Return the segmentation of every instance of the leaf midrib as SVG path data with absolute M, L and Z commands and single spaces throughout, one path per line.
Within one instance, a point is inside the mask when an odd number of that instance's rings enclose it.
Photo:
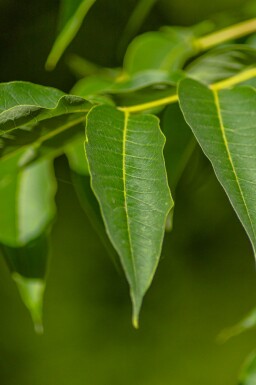
M 127 137 L 128 127 L 129 117 L 130 115 L 128 111 L 123 111 L 124 113 L 124 119 L 123 140 L 123 153 L 122 166 L 123 180 L 124 190 L 123 188 L 124 196 L 124 205 L 125 213 L 127 224 L 127 232 L 131 255 L 132 266 L 134 277 L 134 285 L 137 290 L 137 277 L 135 263 L 134 253 L 133 249 L 131 236 L 129 219 L 128 206 L 127 200 L 126 183 L 126 147 Z
M 222 137 L 227 154 L 232 170 L 233 174 L 234 174 L 238 189 L 243 202 L 246 210 L 247 216 L 249 220 L 252 232 L 253 232 L 254 238 L 255 240 L 256 236 L 252 220 L 250 215 L 245 197 L 239 181 L 239 178 L 236 172 L 232 156 L 230 151 L 228 142 L 225 130 L 225 128 L 221 113 L 220 103 L 218 94 L 217 90 L 213 89 L 212 88 L 212 92 L 214 97 L 214 103 L 216 107 L 217 113 L 218 118 Z

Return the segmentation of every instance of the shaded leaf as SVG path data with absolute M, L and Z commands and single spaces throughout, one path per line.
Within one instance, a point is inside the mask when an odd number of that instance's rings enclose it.
M 164 151 L 164 154 L 169 185 L 175 201 L 175 198 L 177 186 L 184 171 L 195 148 L 196 142 L 191 132 L 190 128 L 186 123 L 180 110 L 178 104 L 172 104 L 165 109 L 163 116 L 161 120 L 161 125 L 163 132 L 166 137 L 166 143 Z M 167 218 L 166 227 L 166 231 L 171 231 L 173 227 L 174 206 Z
M 45 287 L 45 277 L 47 265 L 48 247 L 48 243 L 47 236 L 44 234 L 38 238 L 21 247 L 17 248 L 4 245 L 1 245 L 0 248 L 12 274 L 12 277 L 16 284 L 20 293 L 23 302 L 30 312 L 37 333 L 42 333 L 43 331 L 42 313 L 43 303 L 43 298 Z
M 60 26 L 60 32 L 56 39 L 51 51 L 47 59 L 45 67 L 48 71 L 54 69 L 60 58 L 67 47 L 72 41 L 76 35 L 80 28 L 85 17 L 90 9 L 97 0 L 62 0 L 62 4 Z
M 147 70 L 127 77 L 114 79 L 106 76 L 95 76 L 86 78 L 81 80 L 76 84 L 72 90 L 73 93 L 80 96 L 88 98 L 88 96 L 95 94 L 109 93 L 110 94 L 122 94 L 140 90 L 147 87 L 153 86 L 157 87 L 170 86 L 174 86 L 186 75 L 181 71 L 175 71 L 170 74 L 166 71 L 160 70 Z
M 243 71 L 250 67 L 255 65 L 256 59 L 256 51 L 254 48 L 244 45 L 229 45 L 227 46 L 217 48 L 201 56 L 191 63 L 185 69 L 189 76 L 204 83 L 209 84 L 231 77 L 242 71 Z
M 128 74 L 132 74 L 147 70 L 163 70 L 171 72 L 182 68 L 187 59 L 197 53 L 197 50 L 194 38 L 189 29 L 174 28 L 168 30 L 168 33 L 160 32 L 149 32 L 135 38 L 128 48 L 124 60 L 124 69 Z
M 237 87 L 220 91 L 210 89 L 194 80 L 190 79 L 186 79 L 181 81 L 179 88 L 180 105 L 185 118 L 192 130 L 206 155 L 210 159 L 217 177 L 224 188 L 231 202 L 251 241 L 255 255 L 256 247 L 256 218 L 255 207 L 256 201 L 255 196 L 256 174 L 256 90 L 250 87 Z
M 2 252 L 12 274 L 12 277 L 17 285 L 23 301 L 30 312 L 36 328 L 37 332 L 42 332 L 42 307 L 48 251 L 48 244 L 46 234 L 54 218 L 56 210 L 54 200 L 56 189 L 56 184 L 54 176 L 52 161 L 45 159 L 24 167 L 17 169 L 17 160 L 15 157 L 10 161 L 1 163 L 0 174 L 0 243 Z
M 68 159 L 69 165 L 71 170 L 81 175 L 89 175 L 89 172 L 87 159 L 85 151 L 84 142 L 85 138 L 84 135 L 79 137 L 68 145 L 65 150 L 65 153 Z
M 159 128 L 158 119 L 150 115 L 132 116 L 126 113 L 107 106 L 100 106 L 92 109 L 87 118 L 86 140 L 86 149 L 92 181 L 92 187 L 99 202 L 108 235 L 119 255 L 130 286 L 133 305 L 133 323 L 136 328 L 138 324 L 138 317 L 143 297 L 151 282 L 159 260 L 164 232 L 166 217 L 173 204 L 167 182 L 163 155 L 164 137 Z

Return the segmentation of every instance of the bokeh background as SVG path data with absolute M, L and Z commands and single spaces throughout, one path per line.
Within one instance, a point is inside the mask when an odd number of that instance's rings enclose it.
M 65 157 L 56 161 L 58 217 L 53 227 L 51 259 L 48 273 L 44 316 L 45 332 L 43 336 L 35 335 L 29 315 L 23 306 L 4 262 L 0 260 L 0 385 L 7 385 L 236 385 L 238 373 L 245 358 L 256 346 L 256 331 L 251 331 L 220 345 L 216 338 L 222 330 L 240 320 L 256 303 L 256 274 L 253 253 L 245 233 L 215 177 L 207 160 L 199 151 L 186 170 L 177 190 L 173 233 L 166 235 L 160 264 L 152 286 L 146 296 L 141 315 L 141 328 L 136 332 L 131 325 L 131 308 L 127 283 L 114 267 L 85 214 L 81 209 L 71 182 Z M 59 2 L 51 0 L 0 0 L 0 81 L 25 80 L 57 87 L 65 91 L 71 88 L 76 79 L 67 66 L 64 56 L 54 73 L 44 71 L 44 63 L 55 37 Z M 103 66 L 116 66 L 122 64 L 116 53 L 119 36 L 136 2 L 132 0 L 98 0 L 89 14 L 79 34 L 66 53 L 74 52 Z M 245 0 L 159 0 L 140 32 L 154 29 L 167 24 L 190 25 L 211 16 L 225 24 L 228 18 L 221 13 L 226 10 L 230 21 L 235 20 L 245 5 Z

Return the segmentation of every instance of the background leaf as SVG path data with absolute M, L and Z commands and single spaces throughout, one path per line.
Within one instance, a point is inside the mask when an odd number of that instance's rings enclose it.
M 35 325 L 36 331 L 42 332 L 42 305 L 45 286 L 44 277 L 45 279 L 48 251 L 47 233 L 55 215 L 55 207 L 54 200 L 56 188 L 52 161 L 47 160 L 42 160 L 34 163 L 17 171 L 15 159 L 12 165 L 9 161 L 6 166 L 2 161 L 2 166 L 0 170 L 1 179 L 0 188 L 0 247 L 3 255 L 10 269 L 13 278 L 18 287 L 23 301 L 29 310 Z
M 135 38 L 128 48 L 124 60 L 124 69 L 128 74 L 132 75 L 132 74 L 147 70 L 164 70 L 170 72 L 179 69 L 181 69 L 187 59 L 197 53 L 197 50 L 194 41 L 193 33 L 188 29 L 176 28 L 168 29 L 168 33 L 160 32 L 149 32 Z
M 187 66 L 185 70 L 189 75 L 195 79 L 205 83 L 210 84 L 233 76 L 240 72 L 245 70 L 255 65 L 256 59 L 256 50 L 250 46 L 242 45 L 229 45 L 214 49 L 201 56 Z
M 130 285 L 133 304 L 133 320 L 134 326 L 138 326 L 138 317 L 142 299 L 152 280 L 160 256 L 166 217 L 173 204 L 167 182 L 163 154 L 164 137 L 159 128 L 158 121 L 156 117 L 150 115 L 132 116 L 108 106 L 100 106 L 93 109 L 88 116 L 86 133 L 87 137 L 86 149 L 92 180 L 92 187 L 99 201 L 107 232 L 120 257 L 127 278 Z
M 255 255 L 256 247 L 256 222 L 255 203 L 256 167 L 256 91 L 250 87 L 235 87 L 232 89 L 219 91 L 211 89 L 191 79 L 186 79 L 180 82 L 179 93 L 180 105 L 185 118 L 190 126 L 207 157 L 210 159 L 217 177 L 224 188 L 231 202 L 251 241 Z
M 54 69 L 60 58 L 67 47 L 72 41 L 76 35 L 79 30 L 86 15 L 95 2 L 97 0 L 62 0 L 62 4 L 60 26 L 61 30 L 57 38 L 47 59 L 45 67 L 48 71 Z
M 239 385 L 255 385 L 256 383 L 256 355 L 254 351 L 248 358 L 245 363 L 240 376 Z

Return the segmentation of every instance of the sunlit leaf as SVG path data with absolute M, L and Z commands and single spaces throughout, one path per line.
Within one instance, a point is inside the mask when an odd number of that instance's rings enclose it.
M 256 177 L 256 90 L 250 87 L 236 87 L 229 89 L 218 91 L 207 87 L 192 79 L 186 79 L 180 82 L 179 93 L 180 105 L 185 118 L 187 122 L 190 126 L 203 150 L 212 163 L 215 172 L 220 182 L 224 188 L 231 202 L 251 241 L 255 254 L 256 250 L 256 213 L 255 209 L 256 201 L 255 193 Z
M 126 276 L 130 285 L 133 308 L 133 325 L 138 326 L 138 317 L 143 297 L 151 282 L 159 260 L 164 232 L 166 217 L 173 204 L 168 187 L 163 155 L 164 137 L 159 128 L 158 119 L 150 115 L 133 116 L 108 106 L 100 106 L 95 108 L 88 114 L 86 136 L 87 134 L 86 149 L 92 181 L 92 187 L 100 204 L 107 232 L 120 257 Z
M 56 39 L 56 40 L 48 57 L 45 66 L 48 71 L 54 69 L 60 58 L 67 47 L 72 41 L 76 35 L 80 28 L 85 17 L 90 9 L 97 0 L 62 0 L 62 8 L 60 24 L 60 32 Z

